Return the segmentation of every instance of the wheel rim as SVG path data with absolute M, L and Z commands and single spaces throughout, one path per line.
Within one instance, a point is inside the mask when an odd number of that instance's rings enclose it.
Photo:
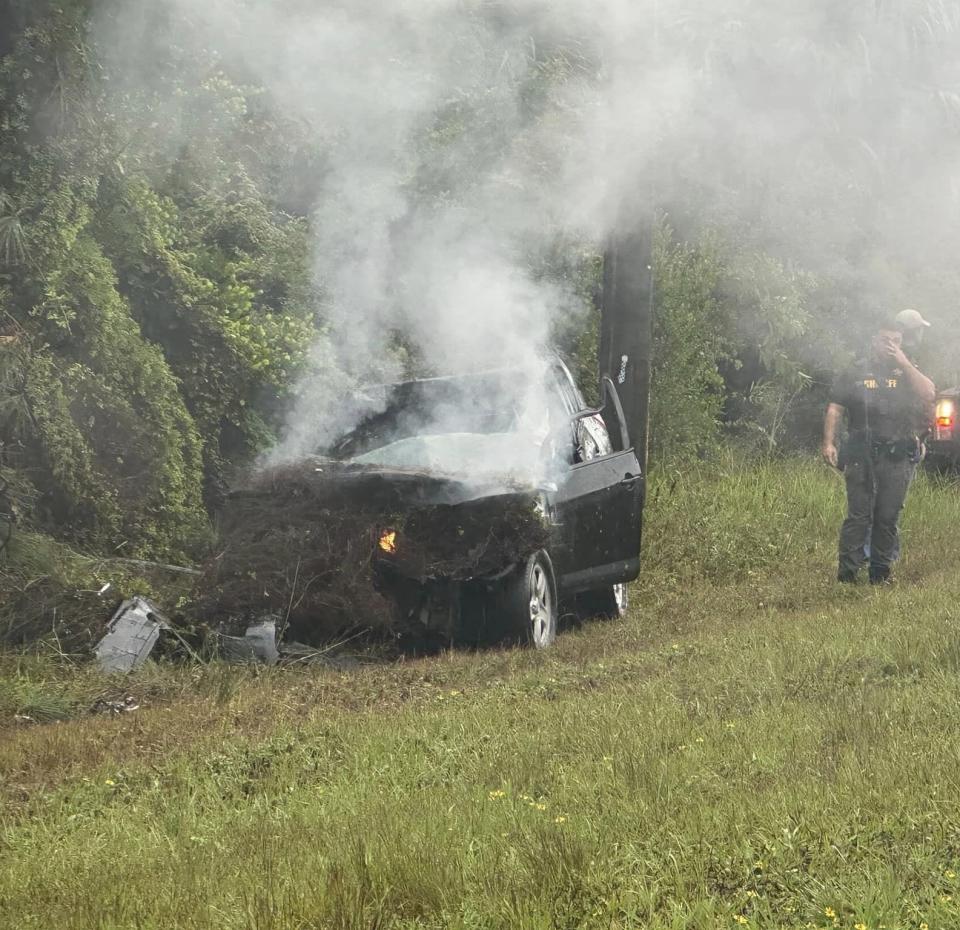
M 533 566 L 530 603 L 530 619 L 533 642 L 538 646 L 548 644 L 552 639 L 553 616 L 552 605 L 552 593 L 548 575 L 543 565 L 539 561 Z
M 622 615 L 626 611 L 628 601 L 627 584 L 620 583 L 613 586 L 613 594 L 618 614 Z

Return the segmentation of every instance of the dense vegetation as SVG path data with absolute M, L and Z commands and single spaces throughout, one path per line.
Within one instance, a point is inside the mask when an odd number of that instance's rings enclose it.
M 150 108 L 151 101 L 130 93 L 114 94 L 85 35 L 86 5 L 4 4 L 2 19 L 22 26 L 5 35 L 0 80 L 3 144 L 0 148 L 0 329 L 0 463 L 20 515 L 73 540 L 132 554 L 182 554 L 202 538 L 229 462 L 246 457 L 265 442 L 264 414 L 277 402 L 310 338 L 305 222 L 277 207 L 282 194 L 262 168 L 263 150 L 237 144 L 244 138 L 276 138 L 276 128 L 257 116 L 247 95 L 213 68 L 204 87 L 170 88 L 188 93 L 192 118 L 216 127 L 206 146 L 178 153 L 165 150 L 162 125 L 151 135 L 135 134 L 128 113 Z M 164 80 L 176 83 L 176 50 L 172 50 Z

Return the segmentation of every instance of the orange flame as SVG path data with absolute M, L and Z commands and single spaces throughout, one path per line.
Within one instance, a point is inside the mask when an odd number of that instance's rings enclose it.
M 389 554 L 394 554 L 397 550 L 397 531 L 390 529 L 382 531 L 379 541 L 379 546 L 382 551 Z

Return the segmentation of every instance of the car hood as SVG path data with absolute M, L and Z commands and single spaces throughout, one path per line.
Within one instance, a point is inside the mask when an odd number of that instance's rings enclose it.
M 550 483 L 530 481 L 509 475 L 500 476 L 486 475 L 474 478 L 428 470 L 342 461 L 320 457 L 311 457 L 287 468 L 280 468 L 259 476 L 255 482 L 255 489 L 262 492 L 272 482 L 286 482 L 295 475 L 301 479 L 309 477 L 311 484 L 324 486 L 332 496 L 345 502 L 362 500 L 364 507 L 388 512 L 427 506 L 453 506 L 491 497 L 514 498 L 538 498 L 553 487 Z M 242 494 L 251 488 L 243 488 L 234 493 Z

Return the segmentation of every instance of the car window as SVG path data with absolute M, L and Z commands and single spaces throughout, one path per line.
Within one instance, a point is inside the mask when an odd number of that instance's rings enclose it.
M 337 458 L 351 458 L 407 438 L 455 433 L 498 434 L 523 430 L 522 419 L 529 415 L 525 409 L 527 386 L 517 383 L 517 376 L 512 373 L 489 373 L 455 378 L 427 379 L 387 386 L 380 404 L 370 406 L 376 411 L 363 419 L 357 426 L 337 439 L 327 451 Z
M 430 471 L 448 474 L 479 477 L 484 476 L 507 475 L 533 481 L 542 469 L 541 444 L 532 433 L 511 432 L 507 433 L 453 433 L 444 435 L 428 434 L 404 438 L 354 457 L 350 461 L 356 464 Z
M 553 368 L 552 374 L 568 412 L 572 415 L 577 413 L 584 409 L 583 400 L 576 388 L 564 370 L 559 368 Z

